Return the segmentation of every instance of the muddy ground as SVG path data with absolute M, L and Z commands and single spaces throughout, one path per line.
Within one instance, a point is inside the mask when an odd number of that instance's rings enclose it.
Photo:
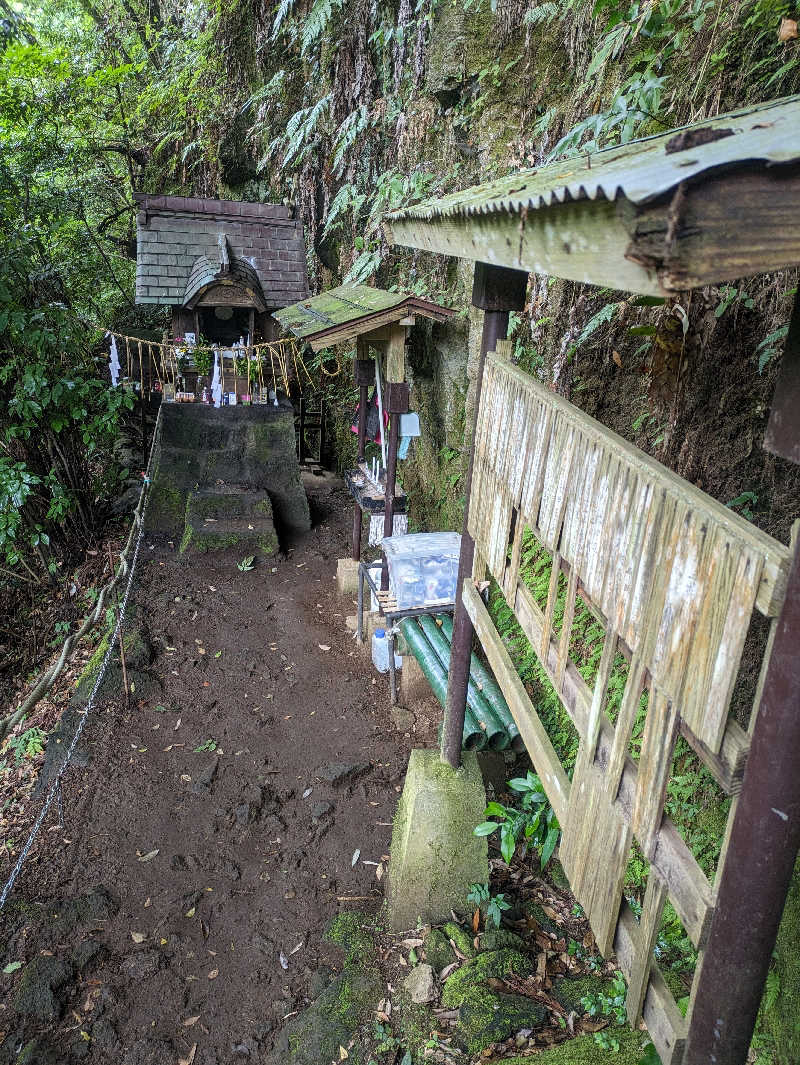
M 335 560 L 346 553 L 352 510 L 339 480 L 308 478 L 315 528 L 276 559 L 241 573 L 235 553 L 178 558 L 173 547 L 144 539 L 137 604 L 156 651 L 150 670 L 163 682 L 163 691 L 134 692 L 129 704 L 109 702 L 90 715 L 84 735 L 89 764 L 70 769 L 64 784 L 64 828 L 51 816 L 0 920 L 3 965 L 14 970 L 0 976 L 0 1061 L 14 1060 L 20 1046 L 39 1038 L 33 1061 L 176 1065 L 196 1046 L 194 1065 L 260 1060 L 284 1020 L 313 997 L 313 974 L 329 957 L 320 936 L 328 920 L 342 909 L 378 910 L 386 881 L 375 874 L 388 850 L 393 816 L 411 745 L 435 744 L 434 715 L 413 734 L 398 734 L 390 718 L 387 685 L 355 645 L 344 623 L 354 604 L 336 596 Z M 20 967 L 37 958 L 34 975 Z

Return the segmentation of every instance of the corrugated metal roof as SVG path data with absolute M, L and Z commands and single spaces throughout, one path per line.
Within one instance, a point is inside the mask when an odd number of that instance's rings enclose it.
M 619 147 L 550 164 L 537 170 L 527 170 L 392 213 L 386 220 L 390 223 L 408 220 L 425 220 L 505 213 L 513 214 L 571 200 L 603 198 L 612 202 L 619 194 L 638 205 L 653 201 L 696 175 L 756 162 L 774 165 L 800 161 L 800 95 L 741 110 Z M 703 143 L 704 137 L 716 134 L 716 138 Z
M 304 301 L 291 305 L 273 314 L 283 327 L 299 338 L 304 338 L 335 326 L 339 326 L 396 306 L 409 298 L 404 294 L 391 292 L 363 285 L 342 285 Z

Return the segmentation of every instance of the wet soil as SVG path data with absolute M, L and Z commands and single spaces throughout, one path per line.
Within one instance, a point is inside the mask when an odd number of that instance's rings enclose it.
M 352 640 L 344 618 L 355 606 L 335 593 L 336 559 L 345 554 L 352 510 L 341 482 L 328 477 L 308 479 L 315 528 L 283 555 L 242 573 L 230 552 L 179 559 L 173 546 L 144 541 L 137 605 L 158 653 L 151 667 L 163 684 L 163 694 L 96 708 L 84 732 L 90 763 L 70 770 L 64 780 L 64 829 L 49 817 L 36 855 L 26 866 L 0 922 L 4 961 L 46 958 L 53 1002 L 49 1016 L 35 1005 L 22 1015 L 13 1008 L 25 970 L 0 976 L 0 1049 L 8 1054 L 38 1034 L 57 1060 L 152 1065 L 187 1060 L 195 1043 L 194 1065 L 261 1060 L 285 1018 L 311 999 L 314 974 L 330 958 L 320 936 L 328 920 L 342 909 L 378 910 L 384 895 L 376 866 L 388 852 L 392 820 L 411 744 L 435 743 L 431 727 L 403 736 L 391 725 L 387 686 Z M 65 900 L 79 900 L 80 917 L 64 924 Z M 95 906 L 101 884 L 111 897 Z

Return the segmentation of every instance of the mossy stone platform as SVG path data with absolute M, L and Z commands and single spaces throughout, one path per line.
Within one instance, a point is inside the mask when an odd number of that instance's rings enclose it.
M 147 527 L 150 532 L 164 533 L 176 540 L 183 535 L 188 496 L 191 492 L 225 484 L 268 493 L 277 526 L 289 534 L 303 533 L 310 528 L 309 506 L 301 480 L 296 450 L 293 407 L 287 402 L 277 407 L 266 405 L 215 408 L 199 404 L 163 404 L 162 409 L 162 432 L 160 456 L 147 513 Z
M 271 502 L 266 491 L 249 490 L 236 486 L 224 485 L 190 492 L 187 500 L 184 532 L 180 552 L 191 550 L 205 552 L 233 547 L 267 556 L 277 554 L 278 540 L 273 523 Z

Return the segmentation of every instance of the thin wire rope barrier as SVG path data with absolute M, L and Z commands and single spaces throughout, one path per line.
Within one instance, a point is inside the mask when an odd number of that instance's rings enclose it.
M 118 642 L 133 584 L 144 528 L 144 520 L 149 499 L 156 453 L 160 445 L 161 418 L 160 413 L 154 436 L 142 490 L 144 503 L 139 518 L 139 528 L 133 555 L 129 567 L 127 584 L 111 639 L 85 708 L 82 712 L 72 740 L 45 798 L 41 809 L 7 881 L 0 894 L 0 910 L 1 912 L 30 852 L 54 799 L 58 799 L 59 816 L 63 823 L 63 807 L 61 795 L 61 782 L 92 709 L 109 664 L 113 652 Z

